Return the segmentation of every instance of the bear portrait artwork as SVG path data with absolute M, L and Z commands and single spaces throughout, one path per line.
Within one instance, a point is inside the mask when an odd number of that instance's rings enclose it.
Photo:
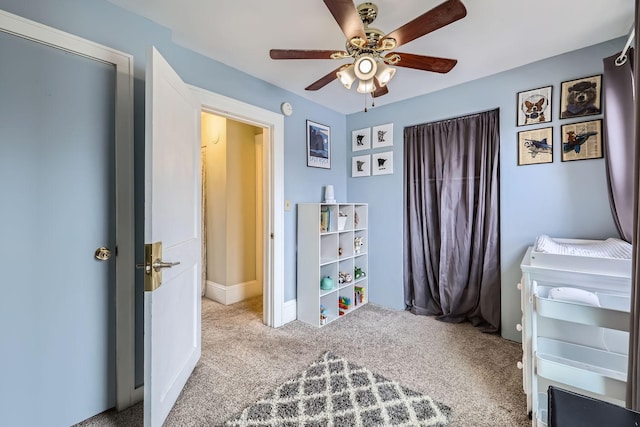
M 562 106 L 560 116 L 561 119 L 601 114 L 601 75 L 587 77 L 562 83 L 561 106 Z

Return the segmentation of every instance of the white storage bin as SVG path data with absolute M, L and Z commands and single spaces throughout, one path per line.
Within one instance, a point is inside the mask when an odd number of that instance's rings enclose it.
M 628 358 L 624 355 L 560 341 L 539 337 L 537 343 L 537 350 L 535 356 L 538 375 L 551 380 L 566 384 L 601 395 L 605 395 L 617 400 L 624 400 L 626 393 L 627 362 Z
M 535 291 L 535 301 L 537 313 L 541 316 L 578 323 L 603 327 L 624 331 L 628 330 L 629 324 L 630 296 L 611 294 L 604 292 L 595 292 L 600 303 L 600 307 L 568 301 L 550 299 L 548 296 L 551 286 L 547 286 L 537 285 Z

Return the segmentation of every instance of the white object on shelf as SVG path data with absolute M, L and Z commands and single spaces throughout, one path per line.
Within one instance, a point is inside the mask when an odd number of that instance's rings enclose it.
M 334 189 L 333 185 L 328 185 L 326 186 L 325 187 L 325 198 L 324 203 L 331 204 L 337 203 L 336 202 L 334 194 Z
M 368 216 L 368 205 L 360 203 L 305 203 L 298 204 L 297 267 L 297 319 L 314 326 L 321 327 L 339 318 L 341 311 L 345 315 L 367 303 L 369 291 L 368 286 L 367 220 Z M 330 290 L 322 290 L 320 286 L 321 279 L 327 276 L 331 277 L 336 285 Z M 354 249 L 354 241 L 357 237 L 365 242 L 357 254 Z M 321 226 L 321 211 L 329 228 L 325 231 Z M 362 269 L 366 276 L 356 278 L 355 269 Z M 343 298 L 348 298 L 349 306 L 340 303 Z M 355 217 L 358 217 L 358 229 L 355 228 Z M 321 305 L 324 309 L 322 316 L 320 309 Z

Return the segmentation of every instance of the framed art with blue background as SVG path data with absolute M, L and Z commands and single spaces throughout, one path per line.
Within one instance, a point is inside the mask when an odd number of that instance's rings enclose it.
M 307 133 L 307 166 L 329 169 L 331 168 L 331 151 L 330 130 L 329 126 L 324 125 L 308 120 L 306 121 Z

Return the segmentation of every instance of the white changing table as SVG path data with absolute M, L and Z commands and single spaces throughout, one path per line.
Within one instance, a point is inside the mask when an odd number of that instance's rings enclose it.
M 521 264 L 522 280 L 517 286 L 521 291 L 522 322 L 515 327 L 522 332 L 523 359 L 517 364 L 523 371 L 523 387 L 527 397 L 527 409 L 531 414 L 533 427 L 547 425 L 547 389 L 550 384 L 624 406 L 625 397 L 627 365 L 631 278 L 631 260 L 539 253 L 531 246 L 526 252 Z M 549 290 L 555 287 L 572 287 L 595 293 L 599 298 L 600 307 L 573 302 L 549 299 Z M 593 241 L 564 239 L 561 241 L 578 244 Z

